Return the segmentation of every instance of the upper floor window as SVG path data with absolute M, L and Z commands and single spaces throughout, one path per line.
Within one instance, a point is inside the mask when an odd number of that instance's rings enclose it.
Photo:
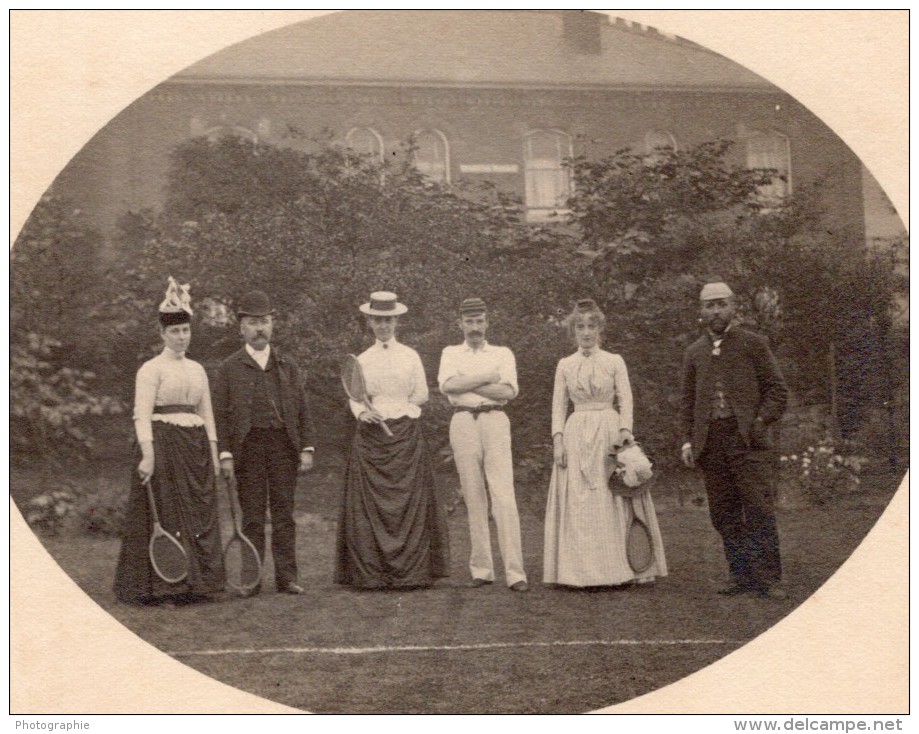
M 525 194 L 527 209 L 527 220 L 533 222 L 549 221 L 555 213 L 563 213 L 571 190 L 569 170 L 563 165 L 564 160 L 571 155 L 571 139 L 566 133 L 555 130 L 545 130 L 532 132 L 524 139 L 525 183 Z
M 417 170 L 431 180 L 443 184 L 450 183 L 449 158 L 449 149 L 446 137 L 439 130 L 423 130 L 415 133 L 413 138 L 414 146 L 413 162 Z
M 382 161 L 384 157 L 382 137 L 374 129 L 367 127 L 357 127 L 351 129 L 346 136 L 346 145 L 358 154 L 372 156 L 375 160 Z
M 778 204 L 786 197 L 791 194 L 791 158 L 789 141 L 787 137 L 774 131 L 754 132 L 746 140 L 746 164 L 749 169 L 773 169 L 777 172 L 771 183 L 759 187 L 760 197 L 767 203 Z

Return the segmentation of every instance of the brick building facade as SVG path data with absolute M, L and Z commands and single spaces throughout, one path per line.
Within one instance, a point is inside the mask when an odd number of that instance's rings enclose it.
M 59 188 L 77 199 L 103 230 L 109 231 L 120 214 L 129 209 L 155 206 L 160 200 L 170 149 L 192 136 L 235 133 L 281 145 L 307 146 L 308 140 L 288 135 L 291 127 L 313 137 L 327 131 L 333 139 L 380 158 L 404 155 L 406 142 L 413 137 L 415 164 L 429 176 L 446 182 L 483 177 L 520 196 L 530 221 L 540 221 L 562 208 L 571 183 L 561 161 L 570 154 L 606 155 L 627 146 L 641 152 L 663 144 L 682 148 L 718 137 L 733 138 L 735 163 L 779 169 L 787 180 L 774 183 L 775 195 L 822 180 L 828 223 L 850 237 L 866 237 L 864 175 L 860 161 L 834 133 L 794 99 L 751 72 L 688 41 L 585 11 L 345 11 L 277 30 L 235 45 L 186 69 L 135 101 L 92 139 L 59 176 Z

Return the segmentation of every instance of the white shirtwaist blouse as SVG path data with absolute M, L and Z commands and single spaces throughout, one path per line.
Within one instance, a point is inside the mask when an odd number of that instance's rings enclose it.
M 373 408 L 387 420 L 392 420 L 407 416 L 416 420 L 421 414 L 421 405 L 428 401 L 429 392 L 422 362 L 417 352 L 393 339 L 385 342 L 378 341 L 357 357 L 362 369 L 367 389 Z M 349 401 L 352 412 L 356 418 L 367 409 L 361 402 Z
M 165 347 L 161 354 L 143 364 L 137 373 L 134 406 L 134 422 L 138 442 L 152 441 L 152 420 L 185 427 L 204 426 L 209 440 L 216 441 L 216 432 L 208 380 L 205 370 L 200 364 Z M 193 405 L 197 413 L 181 413 L 153 414 L 153 407 L 167 405 Z

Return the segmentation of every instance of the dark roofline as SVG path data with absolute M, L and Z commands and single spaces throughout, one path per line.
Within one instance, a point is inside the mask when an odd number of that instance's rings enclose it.
M 349 87 L 367 87 L 386 88 L 395 87 L 418 88 L 481 89 L 549 91 L 593 91 L 672 92 L 779 94 L 789 96 L 778 87 L 734 85 L 683 85 L 567 84 L 484 82 L 464 82 L 429 80 L 409 81 L 400 80 L 322 79 L 262 77 L 236 78 L 177 75 L 161 83 L 159 88 L 171 85 L 184 86 L 204 85 L 225 86 L 257 86 L 280 87 L 284 86 Z

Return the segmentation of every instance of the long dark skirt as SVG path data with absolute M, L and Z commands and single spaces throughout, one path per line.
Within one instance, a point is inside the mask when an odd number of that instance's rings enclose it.
M 134 469 L 119 558 L 115 574 L 114 593 L 122 602 L 147 604 L 172 598 L 186 600 L 213 595 L 224 590 L 225 583 L 215 478 L 207 435 L 203 427 L 182 427 L 154 421 L 153 428 L 155 463 L 152 487 L 160 522 L 164 529 L 180 539 L 189 559 L 188 575 L 182 582 L 168 584 L 156 574 L 149 559 L 148 548 L 153 522 L 146 489 L 141 483 Z M 139 448 L 135 456 L 139 463 Z
M 345 475 L 344 496 L 338 531 L 335 583 L 367 589 L 428 587 L 437 579 L 449 575 L 449 546 L 446 519 L 438 503 L 430 453 L 418 421 L 406 417 L 388 423 L 394 436 L 388 437 L 380 426 L 358 422 Z

